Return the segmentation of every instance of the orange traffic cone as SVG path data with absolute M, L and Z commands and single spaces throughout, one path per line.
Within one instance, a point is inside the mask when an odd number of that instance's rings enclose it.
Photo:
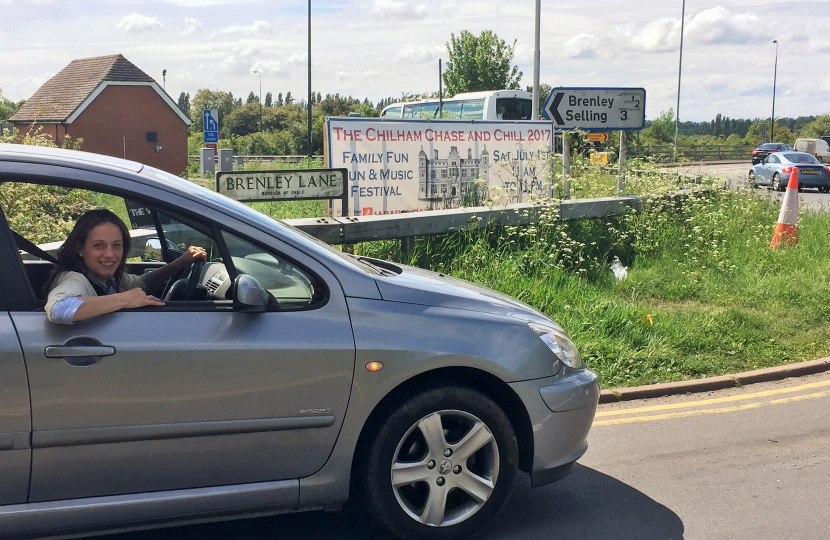
M 793 168 L 782 203 L 780 212 L 772 240 L 769 246 L 773 249 L 777 247 L 783 242 L 790 245 L 798 244 L 798 230 L 797 226 L 798 214 L 798 179 L 797 168 Z

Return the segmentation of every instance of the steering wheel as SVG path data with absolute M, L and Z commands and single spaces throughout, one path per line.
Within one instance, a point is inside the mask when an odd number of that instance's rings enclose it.
M 199 258 L 199 259 L 194 260 L 185 290 L 182 296 L 181 300 L 186 301 L 191 300 L 195 294 L 196 287 L 200 280 L 202 269 L 205 263 L 204 259 Z

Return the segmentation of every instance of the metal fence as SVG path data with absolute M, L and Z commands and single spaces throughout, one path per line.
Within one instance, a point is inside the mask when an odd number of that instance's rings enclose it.
M 752 151 L 755 147 L 751 145 L 678 145 L 677 150 L 677 159 L 685 159 L 693 161 L 745 160 L 751 160 Z M 650 158 L 661 162 L 674 160 L 674 145 L 652 145 L 650 146 L 629 146 L 628 151 L 628 157 L 635 157 Z

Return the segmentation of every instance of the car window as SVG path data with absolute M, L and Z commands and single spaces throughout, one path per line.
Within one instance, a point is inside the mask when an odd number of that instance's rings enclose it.
M 282 309 L 301 308 L 316 302 L 324 296 L 324 290 L 320 281 L 286 258 L 268 249 L 263 248 L 226 231 L 222 233 L 235 269 L 238 273 L 252 276 L 276 299 Z
M 818 164 L 818 161 L 812 156 L 808 154 L 800 153 L 790 153 L 788 154 L 784 154 L 784 157 L 789 161 L 793 163 L 804 164 Z
M 766 161 L 769 163 L 780 163 L 779 159 L 774 155 L 769 155 Z

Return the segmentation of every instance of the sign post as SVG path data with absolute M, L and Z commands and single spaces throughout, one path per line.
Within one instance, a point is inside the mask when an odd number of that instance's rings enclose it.
M 319 169 L 216 172 L 216 192 L 241 202 L 272 201 L 289 200 L 341 199 L 343 215 L 347 215 L 348 194 L 346 189 L 347 169 L 339 168 L 336 169 Z
M 602 131 L 619 130 L 643 130 L 645 118 L 644 112 L 646 92 L 644 88 L 554 88 L 544 106 L 545 117 L 552 121 L 555 128 L 563 130 Z
M 204 141 L 207 147 L 209 142 L 213 148 L 216 148 L 215 143 L 218 143 L 219 123 L 218 121 L 219 117 L 217 109 L 205 109 L 203 112 L 203 125 Z

